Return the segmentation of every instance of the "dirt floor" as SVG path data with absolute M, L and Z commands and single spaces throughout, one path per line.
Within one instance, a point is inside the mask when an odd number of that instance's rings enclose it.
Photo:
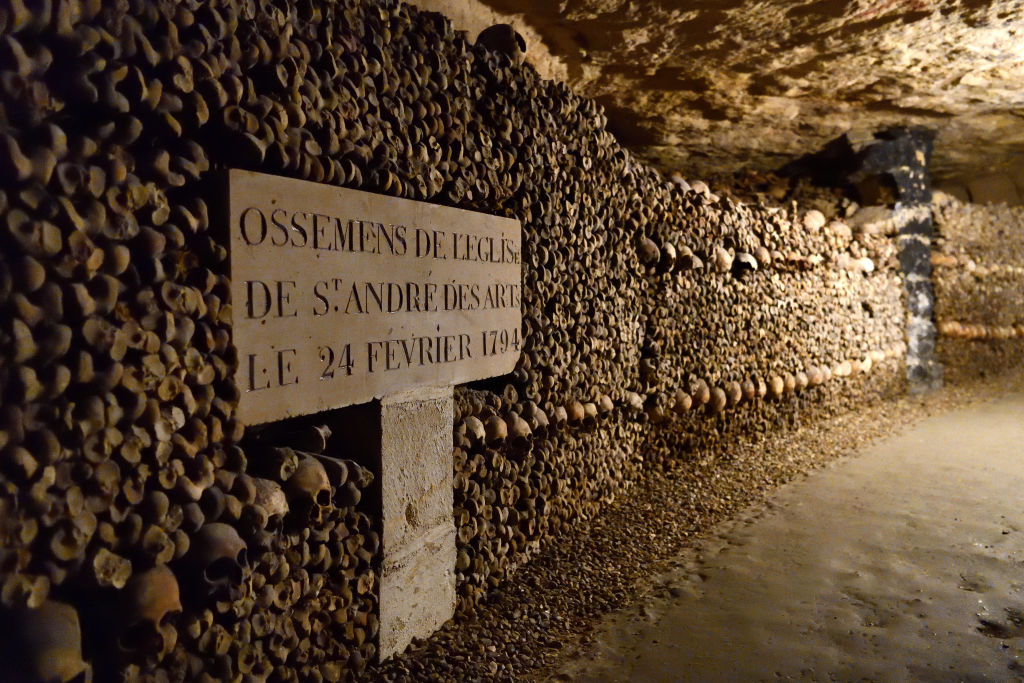
M 639 602 L 602 620 L 591 643 L 552 677 L 559 681 L 745 681 L 768 680 L 859 681 L 1024 681 L 1024 392 L 934 415 L 780 489 L 770 499 L 715 527 L 711 534 L 675 558 L 673 568 L 657 577 Z
M 614 651 L 590 665 L 592 647 L 609 615 L 632 605 L 648 606 L 648 616 L 619 630 L 643 631 L 645 639 L 672 640 L 654 633 L 652 620 L 686 591 L 708 591 L 707 581 L 681 579 L 691 572 L 678 567 L 707 560 L 699 571 L 711 577 L 715 547 L 728 548 L 722 558 L 748 551 L 725 540 L 727 519 L 773 518 L 789 490 L 778 488 L 788 482 L 800 481 L 839 460 L 839 472 L 874 445 L 927 420 L 942 424 L 955 410 L 980 411 L 1010 395 L 1024 396 L 1024 368 L 1010 363 L 996 372 L 957 372 L 958 382 L 925 396 L 898 396 L 792 429 L 741 439 L 711 460 L 682 459 L 647 475 L 632 490 L 587 524 L 578 524 L 551 538 L 538 556 L 490 593 L 489 599 L 471 615 L 452 620 L 435 635 L 366 673 L 368 681 L 536 682 L 587 677 L 600 680 L 601 670 L 629 681 L 627 668 L 616 674 L 606 666 L 613 655 L 624 661 L 630 645 L 622 638 L 616 655 L 614 637 L 603 640 Z M 997 638 L 985 637 L 980 628 L 992 633 L 1015 630 L 1012 594 L 1004 590 L 1005 599 L 973 604 L 957 627 L 1001 656 L 993 665 L 1002 673 L 996 680 L 1013 680 L 1012 656 Z M 793 669 L 795 650 L 777 658 L 762 647 L 738 644 L 743 631 L 738 623 L 719 622 L 718 633 L 701 640 L 727 643 L 720 651 L 745 662 L 761 665 L 760 676 L 824 665 L 810 662 Z M 875 595 L 878 614 L 896 614 L 923 629 L 932 621 L 909 616 L 914 606 L 895 608 L 882 598 L 894 595 L 893 583 L 850 562 L 849 566 L 863 574 L 839 585 L 861 595 L 866 584 L 886 587 Z M 1000 509 L 987 523 L 1001 522 L 999 515 L 1016 515 L 1007 491 L 948 477 L 954 492 Z M 762 559 L 759 576 L 737 585 L 767 583 L 783 596 L 795 589 L 787 579 L 793 567 L 778 572 Z M 881 566 L 905 567 L 893 548 L 914 547 L 894 538 L 880 538 L 876 560 Z M 832 524 L 829 539 L 852 535 L 859 514 L 849 514 Z M 745 680 L 739 676 L 687 674 L 681 666 L 665 675 L 674 680 Z M 834 520 L 830 500 L 809 508 L 809 517 Z M 816 650 L 812 624 L 823 630 L 830 621 L 822 615 L 807 623 L 809 649 Z M 915 483 L 940 466 L 934 462 L 905 472 Z M 751 539 L 756 533 L 743 521 L 732 524 L 735 538 Z M 967 600 L 985 599 L 987 594 L 953 587 L 949 590 Z M 967 568 L 963 580 L 954 566 L 957 585 L 989 573 Z M 1018 534 L 1008 526 L 997 530 L 1001 548 Z M 867 602 L 850 597 L 846 610 L 871 610 Z M 842 633 L 861 627 L 881 643 L 874 630 L 855 619 Z M 825 670 L 819 667 L 809 679 L 829 680 Z M 978 458 L 978 466 L 992 467 L 992 458 Z M 918 644 L 935 642 L 928 631 Z M 668 580 L 674 573 L 681 577 L 670 587 Z M 997 585 L 987 578 L 976 586 Z M 879 680 L 898 680 L 889 672 Z M 907 595 L 904 602 L 926 597 Z M 1018 406 L 1017 423 L 1024 421 Z M 648 674 L 638 669 L 637 680 Z M 872 639 L 861 636 L 868 648 Z

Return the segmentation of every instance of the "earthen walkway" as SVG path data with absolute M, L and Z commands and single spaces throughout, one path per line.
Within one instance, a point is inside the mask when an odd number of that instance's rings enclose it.
M 721 526 L 697 548 L 686 553 L 639 604 L 604 621 L 590 650 L 564 667 L 557 679 L 587 681 L 747 681 L 770 680 L 849 681 L 1024 681 L 1024 394 L 925 419 L 863 452 L 780 489 L 770 504 Z

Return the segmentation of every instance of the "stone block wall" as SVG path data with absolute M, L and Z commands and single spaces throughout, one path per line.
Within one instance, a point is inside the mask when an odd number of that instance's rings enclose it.
M 944 193 L 937 193 L 934 203 L 935 223 L 938 239 L 932 256 L 936 289 L 936 318 L 940 335 L 939 355 L 953 381 L 995 374 L 1024 363 L 1024 208 L 1002 204 L 986 205 L 963 202 Z
M 0 616 L 6 631 L 25 635 L 2 646 L 13 677 L 65 680 L 91 666 L 97 680 L 335 680 L 356 678 L 377 652 L 380 494 L 365 439 L 351 431 L 352 409 L 252 429 L 237 421 L 227 245 L 218 173 L 232 166 L 515 217 L 524 223 L 524 354 L 512 375 L 456 389 L 453 486 L 460 609 L 465 613 L 540 549 L 554 528 L 583 523 L 661 460 L 694 457 L 735 434 L 778 429 L 898 390 L 905 370 L 903 285 L 893 234 L 858 231 L 810 211 L 743 206 L 718 197 L 702 184 L 669 183 L 617 144 L 599 107 L 506 56 L 471 45 L 443 18 L 392 0 L 319 2 L 284 0 L 77 0 L 31 3 L 15 0 L 0 9 L 0 456 Z

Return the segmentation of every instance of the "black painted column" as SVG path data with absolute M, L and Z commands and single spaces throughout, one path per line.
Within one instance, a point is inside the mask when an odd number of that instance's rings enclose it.
M 899 227 L 899 259 L 905 276 L 908 344 L 907 359 L 907 374 L 911 393 L 918 393 L 937 388 L 942 385 L 942 368 L 935 358 L 936 329 L 934 323 L 935 296 L 931 279 L 931 244 L 933 229 L 931 206 L 932 193 L 928 166 L 933 146 L 934 133 L 923 128 L 894 128 L 876 134 L 877 141 L 861 150 L 859 176 L 883 175 L 893 179 L 898 195 L 894 217 Z

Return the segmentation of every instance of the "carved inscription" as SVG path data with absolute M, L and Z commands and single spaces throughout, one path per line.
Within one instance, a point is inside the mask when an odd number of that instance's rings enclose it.
M 238 352 L 237 382 L 241 391 L 239 414 L 247 423 L 260 423 L 363 402 L 419 386 L 454 384 L 509 373 L 515 366 L 521 350 L 521 225 L 515 220 L 275 176 L 235 170 L 228 172 L 234 339 Z

